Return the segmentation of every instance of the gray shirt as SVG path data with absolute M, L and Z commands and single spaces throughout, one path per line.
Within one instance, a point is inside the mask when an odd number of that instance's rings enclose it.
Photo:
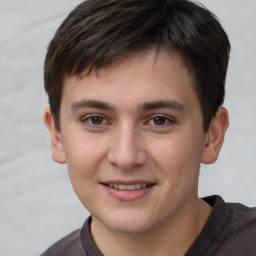
M 221 197 L 217 196 L 211 196 L 202 199 L 213 207 L 213 210 L 203 230 L 185 255 L 186 256 L 252 256 L 256 256 L 256 208 L 250 208 L 238 203 L 225 203 Z M 44 253 L 40 256 L 103 256 L 103 255 L 96 246 L 90 234 L 90 230 L 91 216 L 85 222 L 82 228 L 75 231 L 60 240 L 54 244 Z

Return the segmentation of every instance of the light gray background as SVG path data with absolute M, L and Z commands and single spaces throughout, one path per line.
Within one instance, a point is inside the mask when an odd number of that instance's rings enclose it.
M 74 193 L 69 182 L 66 167 L 54 163 L 52 159 L 49 144 L 49 136 L 42 120 L 43 111 L 47 104 L 42 81 L 43 62 L 47 46 L 57 27 L 71 9 L 81 1 L 75 0 L 0 0 L 0 107 L 0 256 L 24 255 L 29 256 L 40 254 L 55 241 L 75 229 L 81 226 L 88 213 L 81 205 Z M 232 46 L 230 67 L 228 72 L 226 106 L 230 113 L 230 126 L 220 158 L 216 164 L 202 167 L 200 179 L 200 195 L 220 194 L 227 201 L 238 201 L 251 206 L 256 205 L 256 188 L 255 184 L 256 172 L 256 45 L 256 20 L 255 16 L 256 0 L 204 0 L 203 3 L 218 16 L 229 35 Z

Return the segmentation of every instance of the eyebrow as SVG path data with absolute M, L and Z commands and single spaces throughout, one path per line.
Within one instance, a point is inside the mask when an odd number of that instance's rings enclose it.
M 89 100 L 83 99 L 85 100 L 78 101 L 72 104 L 71 107 L 73 111 L 75 111 L 81 108 L 94 108 L 106 110 L 113 110 L 114 108 L 114 107 L 107 103 L 101 101 L 95 100 Z
M 165 108 L 173 109 L 179 111 L 183 111 L 185 108 L 185 106 L 174 100 L 162 100 L 160 101 L 148 102 L 141 104 L 140 109 L 145 110 L 152 110 L 156 109 Z
M 181 104 L 174 100 L 159 100 L 161 101 L 146 102 L 139 105 L 139 109 L 142 110 L 152 110 L 156 109 L 165 108 L 173 109 L 177 111 L 182 111 L 186 108 Z M 71 107 L 73 111 L 75 111 L 82 108 L 94 108 L 106 110 L 113 110 L 116 108 L 115 107 L 107 103 L 97 100 L 91 100 L 83 99 L 72 104 Z

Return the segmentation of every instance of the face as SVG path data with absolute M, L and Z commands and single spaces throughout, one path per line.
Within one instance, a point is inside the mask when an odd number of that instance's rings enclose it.
M 198 173 L 207 138 L 203 130 L 203 123 L 199 100 L 194 90 L 193 77 L 178 55 L 171 56 L 162 50 L 156 58 L 155 52 L 151 51 L 141 57 L 133 57 L 120 63 L 85 76 L 67 78 L 65 82 L 60 114 L 61 130 L 60 134 L 62 162 L 67 162 L 70 177 L 74 190 L 83 204 L 92 214 L 94 222 L 101 224 L 109 230 L 130 233 L 146 232 L 158 227 L 170 225 L 172 221 L 192 210 L 198 199 L 197 194 Z

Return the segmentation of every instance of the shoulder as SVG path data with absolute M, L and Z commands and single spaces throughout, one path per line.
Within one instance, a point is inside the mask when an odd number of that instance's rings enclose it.
M 234 230 L 238 230 L 248 225 L 254 224 L 256 221 L 256 207 L 249 207 L 239 203 L 227 203 L 219 196 L 212 196 L 204 198 L 205 201 L 213 207 L 213 211 L 212 215 L 216 215 L 215 216 L 214 220 L 218 222 L 223 222 L 224 226 L 232 229 L 234 232 Z
M 252 208 L 246 206 L 242 204 L 236 203 L 227 203 L 227 205 L 230 209 L 230 215 L 227 224 L 228 229 L 231 230 L 228 232 L 232 235 L 237 233 L 246 231 L 250 233 L 250 232 L 254 232 L 254 240 L 256 237 L 256 207 L 252 207 Z
M 213 208 L 216 216 L 213 220 L 212 224 L 216 227 L 219 227 L 214 229 L 216 231 L 209 247 L 212 249 L 208 250 L 215 253 L 209 255 L 225 255 L 242 256 L 247 255 L 256 256 L 256 208 L 251 208 L 239 203 L 228 203 L 224 202 L 222 198 L 218 197 L 211 197 L 210 200 L 215 199 L 215 202 Z
M 80 241 L 80 235 L 81 229 L 80 229 L 73 231 L 73 232 L 61 239 L 55 243 L 40 256 L 81 256 L 85 255 L 83 248 Z
M 99 256 L 103 256 L 99 250 L 98 249 L 94 242 L 90 232 L 90 226 L 92 218 L 89 216 L 84 223 L 82 228 L 75 231 L 60 240 L 51 246 L 48 250 L 44 252 L 41 256 L 85 256 L 90 255 Z
M 223 239 L 224 241 L 221 247 L 221 251 L 223 251 L 223 253 L 228 252 L 232 249 L 236 255 L 248 255 L 256 255 L 256 208 L 251 208 L 241 204 L 235 203 L 229 203 L 227 204 L 230 209 L 230 216 L 228 221 L 224 228 L 223 233 L 225 236 Z

